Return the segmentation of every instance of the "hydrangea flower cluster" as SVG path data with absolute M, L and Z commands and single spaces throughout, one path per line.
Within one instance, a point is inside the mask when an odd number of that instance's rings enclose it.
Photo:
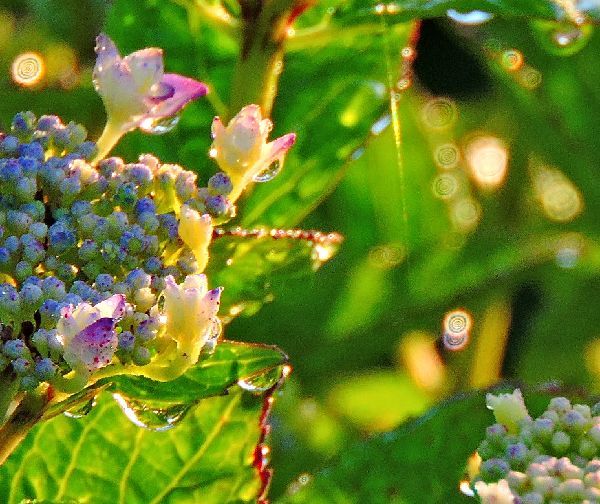
M 30 112 L 17 114 L 12 121 L 11 133 L 0 138 L 0 371 L 12 367 L 22 390 L 30 390 L 47 381 L 60 390 L 74 390 L 85 386 L 92 374 L 105 367 L 107 372 L 123 372 L 123 366 L 129 366 L 129 372 L 167 380 L 194 364 L 205 341 L 218 332 L 219 323 L 216 317 L 221 289 L 208 290 L 206 278 L 201 273 L 206 265 L 214 221 L 223 220 L 234 214 L 227 197 L 233 186 L 228 176 L 221 172 L 211 177 L 206 188 L 197 188 L 196 175 L 176 165 L 162 164 L 152 155 L 141 156 L 138 162 L 126 164 L 120 158 L 108 158 L 93 166 L 88 161 L 95 153 L 95 143 L 87 141 L 85 128 L 72 122 L 65 126 L 56 115 L 37 118 Z
M 481 458 L 480 471 L 474 481 L 473 487 L 482 503 L 495 503 L 531 504 L 576 502 L 581 503 L 600 503 L 600 407 L 600 402 L 592 407 L 580 404 L 572 405 L 568 399 L 560 397 L 551 400 L 547 409 L 539 418 L 533 419 L 529 416 L 520 391 L 516 389 L 512 394 L 488 395 L 487 400 L 488 407 L 493 410 L 498 423 L 487 428 L 486 435 L 477 451 Z

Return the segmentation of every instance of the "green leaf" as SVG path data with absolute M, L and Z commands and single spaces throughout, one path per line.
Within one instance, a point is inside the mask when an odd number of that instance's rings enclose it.
M 207 274 L 213 284 L 225 286 L 221 299 L 220 314 L 228 319 L 245 312 L 250 315 L 273 296 L 273 290 L 279 290 L 288 280 L 309 274 L 334 255 L 342 238 L 335 233 L 331 235 L 310 231 L 291 230 L 288 232 L 275 230 L 271 232 L 264 230 L 255 230 L 246 234 L 242 231 L 236 234 L 225 234 L 211 243 L 211 260 L 208 265 Z
M 274 379 L 273 386 L 281 375 L 281 369 L 287 362 L 287 356 L 278 348 L 274 346 L 224 341 L 217 344 L 213 354 L 200 358 L 198 364 L 176 379 L 166 382 L 157 382 L 141 376 L 119 376 L 107 380 L 113 383 L 112 389 L 132 399 L 150 401 L 154 404 L 175 403 L 188 404 L 209 397 L 223 394 L 235 384 L 267 375 Z
M 179 423 L 168 431 L 156 432 L 140 428 L 126 420 L 116 403 L 105 393 L 88 416 L 78 420 L 60 416 L 38 426 L 0 469 L 0 501 L 9 504 L 17 504 L 23 499 L 47 499 L 60 502 L 70 499 L 97 504 L 144 504 L 200 502 L 204 503 L 255 502 L 263 488 L 262 476 L 254 465 L 254 452 L 263 435 L 262 417 L 264 397 L 237 389 L 228 395 L 204 400 Z
M 125 375 L 103 379 L 77 394 L 51 407 L 44 417 L 49 418 L 68 410 L 86 409 L 86 403 L 93 401 L 94 396 L 107 389 L 121 394 L 130 400 L 141 401 L 146 406 L 165 407 L 172 405 L 180 405 L 184 407 L 208 397 L 226 394 L 228 389 L 237 383 L 262 379 L 264 389 L 271 387 L 281 378 L 283 366 L 288 362 L 287 356 L 275 346 L 227 341 L 221 341 L 210 355 L 202 355 L 198 363 L 181 376 L 169 382 L 158 382 L 145 377 Z
M 433 408 L 423 416 L 387 433 L 376 435 L 354 446 L 342 454 L 337 464 L 322 471 L 300 490 L 277 501 L 281 504 L 326 504 L 365 502 L 372 504 L 399 503 L 415 503 L 432 504 L 462 502 L 472 502 L 458 492 L 459 482 L 465 478 L 465 469 L 468 458 L 477 448 L 485 433 L 485 428 L 494 422 L 492 414 L 485 406 L 485 392 L 473 392 L 459 395 Z M 549 398 L 547 393 L 526 394 L 525 399 L 531 414 L 537 416 L 547 406 Z

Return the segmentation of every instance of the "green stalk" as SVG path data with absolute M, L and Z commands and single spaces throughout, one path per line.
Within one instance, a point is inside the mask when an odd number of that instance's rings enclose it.
M 4 420 L 6 417 L 9 409 L 17 393 L 18 382 L 15 378 L 14 373 L 9 370 L 11 369 L 5 369 L 0 375 L 0 426 L 3 425 Z
M 34 394 L 27 394 L 10 417 L 0 428 L 0 467 L 24 439 L 29 432 L 37 423 L 41 418 L 45 408 L 49 401 L 49 397 L 47 393 L 41 395 L 33 393 Z
M 287 30 L 288 22 L 292 9 L 298 4 L 297 0 L 273 0 L 269 2 L 264 2 L 260 0 L 241 0 L 242 19 L 241 34 L 242 39 L 239 58 L 234 72 L 230 104 L 230 115 L 237 113 L 243 106 L 254 103 L 260 105 L 264 116 L 270 116 L 277 90 L 278 82 L 283 66 L 284 45 L 287 37 Z

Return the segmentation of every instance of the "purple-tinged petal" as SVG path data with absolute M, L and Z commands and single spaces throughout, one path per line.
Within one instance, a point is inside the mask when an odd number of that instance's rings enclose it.
M 269 166 L 274 161 L 283 157 L 294 144 L 296 140 L 296 133 L 290 133 L 278 138 L 268 144 L 263 153 L 263 166 Z
M 186 105 L 191 101 L 208 94 L 208 88 L 204 83 L 176 74 L 164 74 L 161 84 L 169 86 L 174 90 L 170 97 L 154 105 L 145 118 L 158 119 L 170 117 L 176 114 Z
M 99 316 L 109 318 L 116 320 L 120 319 L 123 315 L 125 310 L 126 299 L 124 295 L 120 294 L 116 294 L 99 303 L 94 306 L 99 312 Z
M 102 318 L 88 326 L 77 334 L 73 339 L 64 354 L 64 358 L 71 367 L 76 369 L 82 366 L 91 372 L 107 365 L 111 362 L 118 345 L 118 339 L 114 330 L 115 322 L 112 318 Z
M 163 53 L 161 48 L 146 48 L 134 52 L 124 58 L 123 63 L 129 71 L 133 82 L 136 88 L 138 93 L 147 94 L 156 83 L 160 82 L 163 77 Z

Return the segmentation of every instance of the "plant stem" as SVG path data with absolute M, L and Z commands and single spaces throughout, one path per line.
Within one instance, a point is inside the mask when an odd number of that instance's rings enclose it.
M 15 396 L 17 392 L 17 382 L 13 373 L 8 368 L 0 374 L 0 426 L 2 425 Z
M 17 447 L 24 439 L 28 433 L 36 424 L 41 419 L 43 412 L 49 401 L 49 393 L 43 393 L 42 395 L 36 394 L 27 394 L 7 421 L 0 429 L 0 467 Z
M 229 114 L 234 116 L 243 106 L 254 103 L 260 105 L 264 116 L 270 116 L 277 89 L 278 82 L 283 66 L 284 44 L 287 37 L 287 29 L 291 12 L 295 7 L 297 2 L 288 0 L 273 0 L 269 2 L 265 2 L 258 0 L 244 0 L 240 1 L 242 11 L 242 20 L 241 33 L 242 39 L 239 58 L 235 70 L 233 79 Z
M 120 124 L 116 124 L 109 119 L 109 118 L 101 135 L 96 143 L 98 150 L 98 152 L 93 161 L 94 163 L 106 157 L 106 156 L 117 143 L 123 134 Z

